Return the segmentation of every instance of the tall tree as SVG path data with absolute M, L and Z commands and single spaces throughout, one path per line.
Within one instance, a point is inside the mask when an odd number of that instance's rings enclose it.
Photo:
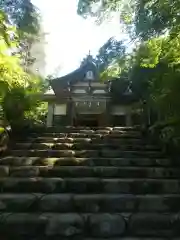
M 8 18 L 6 14 L 1 11 L 0 14 L 0 102 L 3 108 L 4 115 L 10 124 L 14 125 L 14 121 L 19 127 L 22 127 L 22 122 L 29 114 L 31 111 L 31 120 L 39 104 L 38 100 L 35 95 L 42 94 L 47 87 L 44 81 L 35 75 L 29 74 L 25 72 L 21 65 L 21 56 L 11 54 L 13 48 L 19 47 L 18 37 L 18 33 L 15 27 L 9 24 Z
M 180 14 L 179 16 L 180 9 L 180 4 L 179 0 L 175 0 L 171 1 L 167 0 L 133 0 L 129 1 L 119 0 L 108 0 L 104 1 L 96 0 L 79 0 L 78 9 L 79 14 L 85 17 L 88 15 L 100 17 L 108 12 L 119 11 L 121 21 L 126 25 L 128 30 L 130 30 L 130 33 L 133 38 L 136 37 L 147 40 L 148 38 L 160 35 L 170 31 L 173 36 L 179 32 L 180 26 Z M 99 8 L 93 8 L 94 4 L 96 4 L 99 3 Z
M 7 15 L 10 23 L 12 23 L 16 26 L 20 40 L 19 43 L 18 53 L 22 54 L 21 55 L 21 63 L 24 67 L 27 71 L 29 67 L 35 60 L 34 56 L 31 56 L 31 49 L 34 42 L 38 41 L 39 37 L 40 38 L 39 34 L 40 30 L 40 16 L 37 8 L 32 4 L 31 0 L 1 0 L 0 3 L 0 7 Z
M 101 73 L 105 71 L 107 68 L 111 68 L 111 66 L 118 62 L 122 61 L 125 57 L 125 46 L 123 43 L 123 41 L 119 41 L 112 37 L 113 38 L 108 39 L 104 44 L 99 50 L 96 56 L 94 57 L 90 55 L 89 55 L 85 58 L 83 60 L 81 64 L 84 64 L 87 60 L 95 63 Z
M 11 22 L 12 21 L 16 26 L 16 27 L 24 33 L 33 34 L 37 34 L 39 30 L 39 25 L 38 16 L 39 18 L 38 9 L 32 4 L 31 0 L 1 0 L 0 3 L 0 9 L 2 9 L 8 16 Z
M 128 79 L 131 83 L 132 90 L 136 94 L 143 104 L 146 113 L 152 112 L 159 116 L 157 123 L 158 129 L 158 134 L 159 132 L 162 140 L 163 138 L 167 144 L 168 140 L 170 144 L 175 143 L 180 150 L 180 110 L 179 106 L 180 98 L 180 53 L 180 0 L 131 0 L 127 1 L 121 0 L 108 0 L 104 1 L 98 0 L 79 0 L 78 13 L 84 17 L 91 16 L 101 19 L 106 16 L 107 12 L 119 11 L 120 19 L 126 28 L 131 38 L 137 40 L 137 44 L 126 60 L 127 71 L 126 71 Z M 124 74 L 124 70 L 120 73 Z M 111 72 L 114 72 L 113 67 Z
M 116 60 L 122 58 L 125 54 L 125 46 L 124 46 L 122 41 L 117 41 L 116 39 L 112 38 L 111 38 L 99 49 L 98 53 L 95 58 L 95 62 L 99 68 L 101 72 L 103 71 Z

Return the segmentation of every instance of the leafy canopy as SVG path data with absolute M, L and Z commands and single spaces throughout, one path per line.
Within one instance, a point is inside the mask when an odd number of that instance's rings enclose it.
M 159 126 L 163 130 L 159 132 L 167 144 L 169 140 L 171 145 L 174 142 L 180 146 L 180 110 L 179 106 L 180 98 L 180 13 L 180 1 L 178 0 L 120 0 L 107 0 L 103 1 L 99 0 L 79 0 L 78 11 L 79 14 L 84 17 L 90 16 L 95 18 L 96 20 L 101 21 L 110 13 L 119 12 L 121 25 L 125 28 L 131 39 L 137 43 L 132 52 L 126 55 L 125 62 L 120 64 L 121 70 L 119 76 L 122 81 L 125 77 L 129 82 L 134 93 L 140 100 L 147 115 L 153 112 L 156 117 L 156 122 L 155 127 Z M 117 72 L 117 69 L 112 67 L 110 70 L 106 68 L 105 73 L 112 74 Z M 118 57 L 115 62 L 116 64 L 118 61 Z
M 156 37 L 166 32 L 170 32 L 172 36 L 177 35 L 180 29 L 180 14 L 179 16 L 180 8 L 180 1 L 178 0 L 168 1 L 170 0 L 126 0 L 128 1 L 120 0 L 108 0 L 104 1 L 98 0 L 79 0 L 78 9 L 78 14 L 85 17 L 89 15 L 100 19 L 108 13 L 106 12 L 113 12 L 118 11 L 120 16 L 120 20 L 125 24 L 132 38 L 138 38 L 147 40 L 151 37 Z M 92 7 L 96 4 L 98 4 L 98 8 Z
M 113 63 L 115 59 L 118 59 L 125 55 L 125 47 L 122 41 L 118 41 L 115 39 L 114 38 L 110 38 L 99 50 L 99 51 L 95 58 L 95 62 L 101 72 L 105 70 L 107 68 Z
M 38 33 L 39 29 L 39 16 L 38 9 L 32 4 L 31 0 L 0 0 L 0 9 L 1 9 L 8 15 L 9 19 L 9 21 L 13 22 L 16 26 L 22 33 L 33 34 L 33 35 Z
M 24 119 L 31 115 L 32 119 L 33 114 L 37 112 L 37 108 L 39 109 L 40 104 L 39 99 L 39 94 L 43 93 L 47 86 L 43 80 L 37 76 L 32 74 L 28 74 L 22 67 L 21 64 L 22 60 L 21 55 L 13 54 L 14 47 L 16 50 L 19 46 L 19 38 L 15 27 L 11 26 L 9 22 L 6 14 L 1 11 L 0 14 L 0 24 L 1 28 L 0 35 L 0 100 L 3 110 L 3 114 L 2 114 L 11 125 L 17 127 L 22 127 Z M 43 113 L 41 111 L 41 116 Z M 43 108 L 40 109 L 43 110 Z

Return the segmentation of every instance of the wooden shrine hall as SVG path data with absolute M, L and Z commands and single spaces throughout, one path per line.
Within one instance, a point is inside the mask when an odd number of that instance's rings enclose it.
M 44 101 L 48 101 L 47 127 L 60 126 L 99 126 L 130 126 L 139 124 L 140 114 L 138 109 L 134 108 L 134 104 L 136 100 L 131 90 L 128 85 L 119 88 L 118 82 L 121 79 L 115 79 L 111 78 L 107 81 L 100 80 L 100 74 L 95 64 L 92 60 L 90 54 L 87 59 L 78 69 L 67 75 L 50 81 L 51 90 L 44 95 Z

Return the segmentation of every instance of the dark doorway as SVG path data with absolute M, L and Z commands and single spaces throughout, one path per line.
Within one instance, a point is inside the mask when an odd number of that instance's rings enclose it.
M 118 116 L 114 116 L 113 119 L 113 125 L 116 126 L 126 126 L 126 116 L 124 115 L 120 115 Z
M 76 118 L 74 120 L 74 126 L 82 126 L 93 127 L 97 127 L 99 125 L 98 122 L 98 115 L 84 115 L 86 114 L 82 115 L 84 114 L 76 116 Z

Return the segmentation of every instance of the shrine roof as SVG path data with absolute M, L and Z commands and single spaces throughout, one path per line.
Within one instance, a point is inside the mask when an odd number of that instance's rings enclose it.
M 51 87 L 52 85 L 53 90 L 57 88 L 58 87 L 67 87 L 69 83 L 70 84 L 74 84 L 80 81 L 86 81 L 85 78 L 86 74 L 88 71 L 92 71 L 94 75 L 95 78 L 94 81 L 99 81 L 99 76 L 98 71 L 96 65 L 92 62 L 86 62 L 86 63 L 80 66 L 79 68 L 72 72 L 64 76 L 58 78 L 52 79 L 50 82 Z

